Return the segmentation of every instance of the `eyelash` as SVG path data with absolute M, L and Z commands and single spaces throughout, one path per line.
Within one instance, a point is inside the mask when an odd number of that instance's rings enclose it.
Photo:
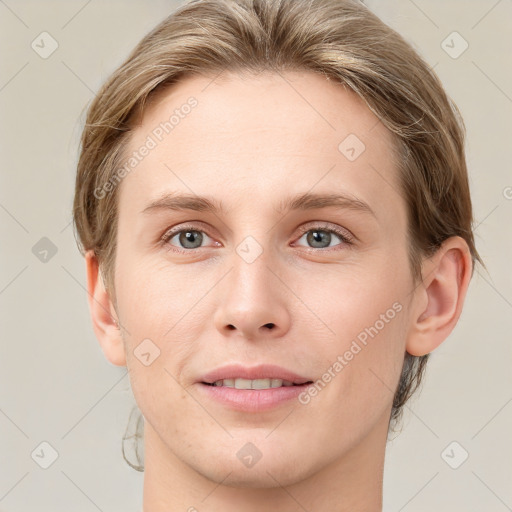
M 188 254 L 202 248 L 190 249 L 183 249 L 172 245 L 168 242 L 176 235 L 186 231 L 193 231 L 207 234 L 211 238 L 212 238 L 205 229 L 198 229 L 198 226 L 190 225 L 183 225 L 178 229 L 167 230 L 159 240 L 159 244 L 164 247 L 166 250 L 183 254 Z M 353 246 L 354 241 L 353 237 L 343 230 L 324 224 L 318 224 L 313 226 L 309 226 L 301 229 L 299 240 L 306 233 L 310 231 L 319 231 L 332 233 L 338 236 L 343 243 L 337 245 Z M 314 251 L 318 250 L 324 252 L 334 250 L 334 248 L 322 248 L 318 249 L 313 247 L 308 247 L 307 249 Z

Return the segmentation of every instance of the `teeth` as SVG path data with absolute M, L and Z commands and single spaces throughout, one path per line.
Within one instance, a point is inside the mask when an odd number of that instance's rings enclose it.
M 226 379 L 217 381 L 212 385 L 217 386 L 221 386 L 234 388 L 239 389 L 257 389 L 255 390 L 275 388 L 283 386 L 288 387 L 294 384 L 290 381 L 279 379 L 254 379 L 254 380 L 239 378 L 234 379 Z

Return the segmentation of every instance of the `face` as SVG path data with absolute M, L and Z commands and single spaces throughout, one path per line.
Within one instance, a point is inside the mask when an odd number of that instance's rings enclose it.
M 222 78 L 188 77 L 155 98 L 134 130 L 127 156 L 138 159 L 119 185 L 119 217 L 115 279 L 117 306 L 133 392 L 146 421 L 146 436 L 169 461 L 180 461 L 212 480 L 240 486 L 289 485 L 349 456 L 362 446 L 384 445 L 394 391 L 398 382 L 404 354 L 412 280 L 407 254 L 406 207 L 400 191 L 390 132 L 355 94 L 317 74 L 288 72 L 282 76 L 266 73 L 251 77 L 225 74 Z M 239 370 L 222 370 L 228 365 L 240 365 Z M 281 385 L 280 378 L 300 385 Z M 223 381 L 238 376 L 247 380 Z M 272 389 L 237 389 L 248 386 Z

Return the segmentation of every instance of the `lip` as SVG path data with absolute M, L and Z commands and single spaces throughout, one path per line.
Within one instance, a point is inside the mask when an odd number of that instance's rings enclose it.
M 244 366 L 240 364 L 230 364 L 211 371 L 201 377 L 198 382 L 212 384 L 218 380 L 240 378 L 248 379 L 252 380 L 269 378 L 274 379 L 280 379 L 290 381 L 294 384 L 303 384 L 314 379 L 297 374 L 280 366 L 269 364 L 262 364 L 251 367 Z
M 314 380 L 297 374 L 289 370 L 275 365 L 265 364 L 252 367 L 248 367 L 238 364 L 231 364 L 214 370 L 202 376 L 196 384 L 200 393 L 204 395 L 207 400 L 214 400 L 220 404 L 231 409 L 246 412 L 262 412 L 282 405 L 294 399 L 312 385 Z M 252 380 L 266 378 L 287 380 L 297 385 L 259 390 L 239 389 L 212 385 L 215 381 L 238 377 Z

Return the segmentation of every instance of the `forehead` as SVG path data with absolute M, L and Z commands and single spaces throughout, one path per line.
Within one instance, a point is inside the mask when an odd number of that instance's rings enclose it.
M 172 131 L 164 131 L 164 145 L 179 137 L 185 124 L 194 129 L 197 137 L 208 135 L 209 140 L 215 137 L 235 137 L 251 132 L 261 135 L 265 132 L 271 137 L 273 131 L 284 130 L 283 136 L 291 134 L 297 146 L 305 139 L 317 144 L 323 142 L 326 147 L 331 147 L 348 127 L 363 139 L 371 136 L 373 142 L 391 143 L 391 134 L 370 110 L 361 98 L 343 84 L 331 78 L 308 71 L 290 71 L 283 73 L 262 72 L 257 74 L 246 72 L 242 74 L 224 72 L 217 76 L 193 75 L 186 76 L 177 83 L 157 91 L 150 98 L 137 132 L 139 137 L 158 129 L 161 123 L 171 120 Z M 245 137 L 242 149 L 247 148 L 249 140 Z M 186 105 L 192 102 L 196 105 L 190 108 Z M 280 141 L 285 142 L 281 136 Z
M 366 199 L 384 212 L 387 201 L 400 199 L 392 135 L 356 94 L 333 80 L 311 72 L 262 73 L 258 75 L 238 75 L 225 72 L 218 76 L 189 76 L 154 95 L 149 102 L 140 123 L 134 128 L 126 156 L 144 152 L 121 183 L 121 208 L 135 207 L 140 211 L 152 200 L 171 190 L 217 197 L 225 203 L 242 207 L 250 199 L 277 203 L 282 196 L 312 190 L 326 192 L 337 188 Z

